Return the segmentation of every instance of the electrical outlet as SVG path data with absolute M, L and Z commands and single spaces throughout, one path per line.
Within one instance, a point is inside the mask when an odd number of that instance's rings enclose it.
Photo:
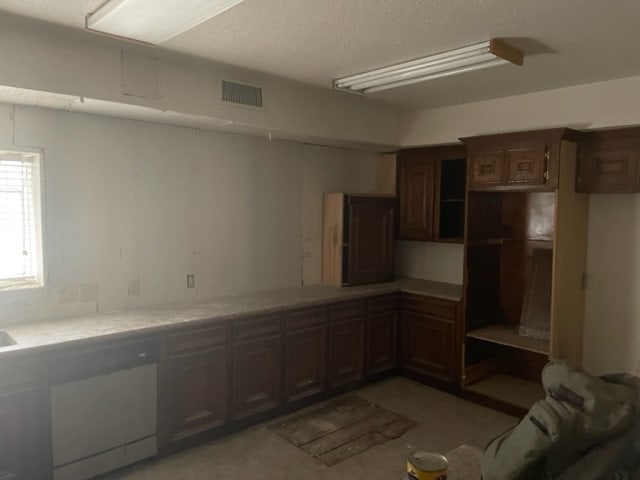
M 128 295 L 131 296 L 136 296 L 140 295 L 140 290 L 139 279 L 133 279 L 135 280 L 130 280 L 128 283 Z
M 187 288 L 194 288 L 195 286 L 195 275 L 193 274 L 187 274 Z

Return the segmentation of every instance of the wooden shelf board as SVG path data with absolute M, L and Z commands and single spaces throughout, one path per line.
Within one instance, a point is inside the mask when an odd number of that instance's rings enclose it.
M 495 374 L 465 387 L 466 390 L 510 404 L 528 410 L 537 401 L 545 398 L 545 393 L 543 387 L 540 383 L 530 381 L 502 374 Z
M 524 336 L 518 334 L 518 327 L 497 324 L 468 332 L 465 336 L 473 338 L 533 352 L 548 355 L 549 353 L 549 340 L 542 340 Z

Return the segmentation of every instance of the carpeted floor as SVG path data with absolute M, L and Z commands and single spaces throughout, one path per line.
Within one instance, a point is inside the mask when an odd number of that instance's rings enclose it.
M 269 426 L 296 418 L 305 412 L 316 410 L 316 406 L 261 424 L 166 458 L 144 462 L 107 477 L 135 480 L 165 480 L 172 479 L 214 480 L 258 479 L 281 480 L 302 478 L 307 479 L 330 480 L 345 479 L 390 480 L 406 478 L 406 456 L 417 450 L 446 453 L 463 444 L 483 447 L 488 441 L 514 424 L 516 419 L 401 377 L 394 377 L 347 394 L 338 399 L 355 396 L 409 420 L 417 424 L 399 437 L 371 447 L 331 466 L 326 465 L 271 430 Z

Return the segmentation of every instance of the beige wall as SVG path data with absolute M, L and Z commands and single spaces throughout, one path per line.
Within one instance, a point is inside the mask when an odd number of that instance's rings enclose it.
M 312 87 L 280 78 L 176 54 L 157 48 L 138 46 L 131 43 L 7 15 L 0 16 L 0 53 L 3 63 L 0 75 L 0 101 L 7 103 L 25 103 L 46 101 L 46 94 L 69 95 L 63 107 L 69 110 L 108 114 L 116 110 L 116 116 L 127 116 L 127 105 L 134 114 L 140 114 L 139 107 L 147 107 L 143 115 L 152 116 L 155 112 L 156 122 L 169 117 L 168 121 L 191 125 L 195 122 L 233 131 L 248 132 L 265 136 L 270 132 L 276 137 L 297 139 L 315 143 L 340 142 L 379 146 L 400 144 L 400 111 L 353 95 L 348 95 L 325 88 Z M 222 79 L 262 86 L 264 109 L 231 106 L 221 101 L 221 83 Z M 140 65 L 145 65 L 146 75 L 139 75 Z
M 579 129 L 589 129 L 640 124 L 640 94 L 640 76 L 576 86 L 467 104 L 420 111 L 406 114 L 403 121 L 402 146 L 427 145 L 456 142 L 460 137 L 492 133 L 559 127 L 569 127 Z
M 463 261 L 464 249 L 462 245 L 442 243 L 431 243 L 407 241 L 398 241 L 396 255 L 396 270 L 399 275 L 436 281 L 457 284 L 463 284 Z
M 281 287 L 312 283 L 319 278 L 320 263 L 318 233 L 321 227 L 321 193 L 327 189 L 362 190 L 372 189 L 375 154 L 238 135 L 27 107 L 16 107 L 14 122 L 9 116 L 13 108 L 0 104 L 0 148 L 19 146 L 40 147 L 44 153 L 44 230 L 47 288 L 0 292 L 0 324 L 114 309 L 180 302 L 202 301 L 214 296 Z M 139 282 L 140 295 L 127 295 L 130 281 Z M 196 289 L 186 289 L 186 274 L 195 273 Z
M 322 228 L 322 222 L 317 220 L 322 217 L 323 202 L 322 197 L 323 192 L 335 192 L 368 193 L 374 191 L 375 154 L 313 146 L 307 146 L 304 151 L 302 160 L 303 178 L 302 188 L 303 222 L 303 279 L 304 285 L 321 284 Z
M 588 265 L 589 285 L 587 290 L 584 344 L 584 363 L 587 368 L 597 373 L 620 370 L 640 374 L 640 256 L 638 250 L 640 243 L 640 195 L 590 195 L 590 205 L 588 251 Z M 640 124 L 640 76 L 474 103 L 422 111 L 406 116 L 403 145 L 422 145 L 454 142 L 460 137 L 489 133 L 567 126 L 580 129 L 601 128 Z M 411 272 L 409 265 L 423 277 L 433 276 L 432 266 L 420 271 L 425 258 L 438 258 L 438 246 L 426 243 L 400 252 L 405 266 L 403 272 Z M 449 268 L 455 272 L 462 272 L 462 255 L 448 260 Z M 434 267 L 438 272 L 442 268 L 436 263 Z
M 588 269 L 588 286 L 586 304 L 586 319 L 584 343 L 585 353 L 585 368 L 598 373 L 625 371 L 640 375 L 640 251 L 640 195 L 634 194 L 590 195 Z

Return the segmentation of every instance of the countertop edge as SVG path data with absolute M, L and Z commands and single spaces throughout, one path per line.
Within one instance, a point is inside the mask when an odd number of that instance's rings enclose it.
M 229 313 L 207 314 L 189 313 L 189 309 L 205 308 L 208 304 L 182 305 L 173 308 L 118 310 L 82 317 L 75 317 L 23 325 L 15 324 L 0 328 L 8 333 L 16 340 L 18 344 L 0 348 L 0 360 L 14 356 L 29 355 L 50 351 L 131 337 L 158 334 L 169 331 L 196 327 L 231 321 L 236 318 L 273 314 L 289 310 L 294 310 L 326 305 L 393 293 L 406 293 L 427 296 L 460 303 L 462 296 L 462 285 L 451 284 L 415 279 L 399 279 L 393 282 L 354 287 L 343 287 L 331 292 L 322 292 L 323 296 L 319 298 L 308 298 L 282 299 L 273 305 L 244 309 Z M 152 324 L 113 326 L 110 331 L 98 332 L 75 336 L 67 334 L 65 338 L 56 339 L 52 335 L 48 340 L 39 342 L 29 341 L 28 337 L 38 335 L 25 333 L 40 328 L 58 330 L 72 329 L 75 323 L 89 330 L 91 321 L 128 318 L 132 320 L 145 315 Z M 259 292 L 236 297 L 221 297 L 228 301 L 234 298 L 241 300 L 251 296 L 278 295 L 278 290 L 267 292 Z M 313 287 L 295 287 L 287 290 L 302 292 Z M 158 320 L 153 323 L 154 316 Z M 46 336 L 46 331 L 40 335 Z

